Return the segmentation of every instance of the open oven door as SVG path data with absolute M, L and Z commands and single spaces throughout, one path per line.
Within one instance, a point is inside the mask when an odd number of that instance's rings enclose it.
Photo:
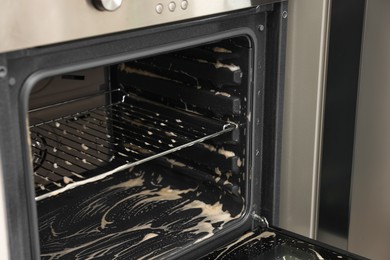
M 229 243 L 219 248 L 206 256 L 202 258 L 202 260 L 213 259 L 246 259 L 267 260 L 272 259 L 295 260 L 301 260 L 342 259 L 367 259 L 348 252 L 288 231 L 274 227 L 266 227 L 264 228 L 259 228 L 254 231 L 249 231 L 245 233 L 240 237 Z

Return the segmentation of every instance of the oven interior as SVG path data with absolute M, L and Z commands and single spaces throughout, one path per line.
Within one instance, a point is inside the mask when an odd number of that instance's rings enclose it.
M 30 95 L 28 116 L 31 148 L 31 157 L 35 186 L 41 256 L 43 259 L 72 258 L 148 259 L 160 257 L 201 242 L 230 227 L 243 216 L 249 200 L 250 185 L 249 170 L 251 148 L 251 119 L 252 95 L 250 85 L 252 81 L 251 60 L 253 56 L 251 42 L 245 35 L 209 43 L 203 45 L 90 69 L 68 72 L 42 79 L 33 88 Z

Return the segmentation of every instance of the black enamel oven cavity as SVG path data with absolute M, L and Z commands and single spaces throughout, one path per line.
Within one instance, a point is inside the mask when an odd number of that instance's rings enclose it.
M 266 218 L 270 223 L 278 223 L 278 180 L 285 38 L 287 19 L 282 14 L 287 9 L 287 3 L 275 3 L 216 16 L 55 45 L 7 53 L 0 56 L 0 63 L 8 69 L 7 76 L 0 78 L 1 110 L 1 145 L 8 219 L 11 258 L 19 259 L 62 257 L 75 258 L 99 257 L 138 258 L 198 258 L 252 229 L 257 229 L 260 224 L 255 221 L 256 217 Z

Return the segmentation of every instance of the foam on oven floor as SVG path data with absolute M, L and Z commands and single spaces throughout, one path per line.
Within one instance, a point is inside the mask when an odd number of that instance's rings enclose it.
M 200 184 L 188 178 L 153 165 L 147 165 L 128 171 L 119 173 L 112 177 L 71 190 L 54 197 L 37 202 L 41 251 L 41 259 L 93 259 L 97 258 L 112 259 L 146 259 L 159 258 L 162 254 L 197 243 L 211 236 L 229 222 L 239 217 L 243 207 L 217 189 L 207 185 Z

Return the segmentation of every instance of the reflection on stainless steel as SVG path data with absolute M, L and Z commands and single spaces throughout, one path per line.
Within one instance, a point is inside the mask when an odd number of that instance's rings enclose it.
M 322 135 L 321 131 L 322 125 L 322 109 L 324 97 L 326 57 L 327 53 L 327 36 L 329 0 L 314 1 L 310 0 L 289 1 L 289 23 L 287 45 L 286 84 L 284 95 L 284 112 L 281 172 L 280 227 L 310 237 L 315 237 L 316 227 L 317 194 L 321 143 Z M 307 40 L 309 34 L 310 40 Z
M 390 173 L 390 162 L 389 158 L 390 150 L 390 122 L 389 118 L 390 104 L 390 94 L 389 90 L 390 76 L 389 72 L 390 62 L 390 32 L 388 28 L 390 21 L 389 11 L 390 7 L 390 1 L 367 1 L 365 23 L 362 63 L 357 106 L 357 117 L 352 180 L 350 221 L 348 243 L 348 250 L 372 259 L 389 259 L 390 205 Z
M 105 11 L 114 11 L 118 9 L 122 4 L 122 0 L 93 0 L 93 2 L 95 6 L 98 10 Z
M 350 207 L 350 194 L 353 150 L 354 146 L 355 117 L 358 86 L 361 44 L 365 5 L 365 0 L 333 1 L 331 8 L 331 22 L 329 36 L 329 45 L 327 79 L 324 116 L 323 141 L 319 195 L 318 222 L 317 240 L 347 250 L 348 242 Z M 344 24 L 346 15 L 350 18 L 348 25 Z M 353 9 L 349 8 L 351 4 L 355 5 Z
M 203 0 L 181 0 L 171 1 L 167 0 L 157 1 L 123 1 L 122 6 L 114 12 L 104 12 L 98 11 L 90 1 L 72 0 L 55 1 L 49 0 L 40 0 L 39 3 L 32 1 L 23 1 L 3 0 L 0 12 L 0 36 L 2 40 L 0 44 L 0 52 L 5 52 L 25 48 L 33 47 L 67 41 L 122 31 L 154 25 L 194 18 L 246 8 L 253 6 L 275 2 L 276 0 Z M 169 10 L 169 5 L 173 10 L 173 1 L 176 6 L 173 12 Z M 112 11 L 112 6 L 103 5 L 104 9 L 108 8 Z M 44 17 L 41 10 L 45 10 Z

